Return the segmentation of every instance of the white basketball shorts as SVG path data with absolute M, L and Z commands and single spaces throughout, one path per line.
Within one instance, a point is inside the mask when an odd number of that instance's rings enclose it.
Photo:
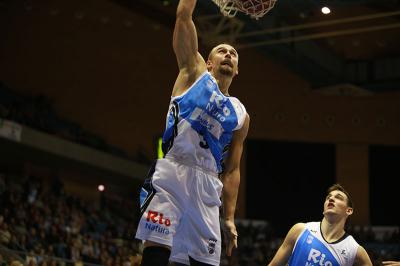
M 171 247 L 171 256 L 169 260 L 189 265 L 189 256 L 198 261 L 212 265 L 219 265 L 221 252 L 221 239 L 219 217 L 220 198 L 222 189 L 222 184 L 216 173 L 210 173 L 198 167 L 187 165 L 170 158 L 166 158 L 157 160 L 151 179 L 145 183 L 141 195 L 141 205 L 142 215 L 137 229 L 136 238 L 160 243 Z

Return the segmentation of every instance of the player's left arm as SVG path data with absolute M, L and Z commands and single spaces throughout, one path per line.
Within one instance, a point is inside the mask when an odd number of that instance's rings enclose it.
M 224 215 L 224 233 L 227 241 L 226 250 L 227 255 L 230 257 L 233 247 L 237 248 L 237 233 L 234 221 L 234 216 L 235 212 L 240 181 L 240 164 L 244 142 L 248 132 L 250 120 L 249 115 L 247 114 L 242 128 L 234 132 L 229 153 L 225 162 L 225 169 L 221 177 L 223 184 L 223 191 L 222 195 Z
M 354 263 L 354 265 L 359 266 L 371 266 L 373 265 L 367 252 L 362 246 L 359 246 L 357 252 L 356 257 Z

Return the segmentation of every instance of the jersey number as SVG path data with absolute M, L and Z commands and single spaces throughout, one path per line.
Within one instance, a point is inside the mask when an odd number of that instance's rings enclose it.
M 209 146 L 205 138 L 204 137 L 203 133 L 200 132 L 200 135 L 202 139 L 199 143 L 199 146 L 204 149 L 208 149 L 209 147 Z

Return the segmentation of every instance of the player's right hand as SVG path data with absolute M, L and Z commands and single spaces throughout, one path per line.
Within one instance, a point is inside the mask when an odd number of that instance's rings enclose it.
M 225 220 L 224 227 L 224 233 L 226 244 L 226 252 L 227 256 L 231 256 L 233 247 L 234 248 L 237 248 L 237 242 L 238 234 L 234 222 L 230 220 Z

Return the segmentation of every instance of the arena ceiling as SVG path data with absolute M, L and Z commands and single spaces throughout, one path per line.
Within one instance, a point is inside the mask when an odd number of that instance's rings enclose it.
M 285 66 L 305 79 L 316 89 L 330 88 L 345 85 L 350 86 L 366 93 L 378 93 L 387 91 L 400 90 L 400 0 L 331 0 L 327 1 L 309 0 L 279 0 L 273 10 L 261 19 L 255 20 L 243 15 L 237 16 L 233 19 L 228 19 L 220 15 L 217 6 L 210 0 L 200 0 L 195 18 L 201 40 L 205 45 L 211 45 L 221 41 L 228 41 L 234 44 L 239 50 L 250 49 L 257 49 L 265 56 Z M 135 12 L 139 12 L 150 18 L 173 28 L 177 0 L 111 0 Z M 322 14 L 321 9 L 325 5 L 331 9 L 331 13 L 327 15 Z
M 195 17 L 201 41 L 200 52 L 207 52 L 208 46 L 220 41 L 232 42 L 242 53 L 241 66 L 243 70 L 232 86 L 233 94 L 243 101 L 252 117 L 252 128 L 248 137 L 255 139 L 288 140 L 337 143 L 350 142 L 398 145 L 399 98 L 400 84 L 398 60 L 399 33 L 397 26 L 398 3 L 390 0 L 372 1 L 330 0 L 332 11 L 330 16 L 322 16 L 319 12 L 321 6 L 314 0 L 280 0 L 271 12 L 257 21 L 241 15 L 234 19 L 227 19 L 220 14 L 216 5 L 210 0 L 198 0 Z M 162 134 L 167 103 L 177 70 L 176 64 L 166 67 L 175 60 L 170 42 L 178 0 L 90 0 L 86 1 L 72 0 L 13 1 L 0 0 L 0 33 L 4 37 L 0 43 L 0 81 L 20 95 L 44 95 L 51 101 L 57 114 L 104 138 L 107 142 L 122 148 L 134 156 L 144 154 L 149 158 L 153 157 L 155 139 Z M 326 93 L 335 96 L 339 94 L 344 97 L 325 97 Z M 151 91 L 151 106 L 147 103 Z

